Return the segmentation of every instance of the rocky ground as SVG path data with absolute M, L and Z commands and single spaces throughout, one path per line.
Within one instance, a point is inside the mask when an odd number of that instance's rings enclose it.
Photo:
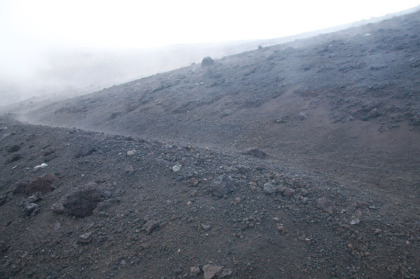
M 161 74 L 34 110 L 9 112 L 0 119 L 0 251 L 1 255 L 0 278 L 420 278 L 420 144 L 420 62 L 419 12 L 378 23 L 228 57 Z
M 265 157 L 263 151 L 251 150 L 245 154 L 225 154 L 190 146 L 178 146 L 131 137 L 108 135 L 80 130 L 32 126 L 3 120 L 1 124 L 2 167 L 1 174 L 1 278 L 193 278 L 197 277 L 214 278 L 209 270 L 221 270 L 218 278 L 230 277 L 235 278 L 416 278 L 419 274 L 419 228 L 417 204 L 390 203 L 372 192 L 356 193 L 320 175 L 312 177 L 299 170 L 291 169 Z

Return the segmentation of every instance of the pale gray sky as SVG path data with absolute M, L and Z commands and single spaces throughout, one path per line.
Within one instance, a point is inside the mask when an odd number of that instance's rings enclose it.
M 27 64 L 41 65 L 37 54 L 52 47 L 74 46 L 112 48 L 143 48 L 174 44 L 233 41 L 240 40 L 274 38 L 305 32 L 379 16 L 420 5 L 420 0 L 400 0 L 396 1 L 360 0 L 347 1 L 327 0 L 310 0 L 278 1 L 264 0 L 254 1 L 238 0 L 213 0 L 209 1 L 189 0 L 156 0 L 152 1 L 104 0 L 0 0 L 0 31 L 1 45 L 0 58 L 1 72 L 28 74 L 23 66 Z
M 213 0 L 209 1 L 191 0 L 155 0 L 151 1 L 133 0 L 0 0 L 0 82 L 25 78 L 34 78 L 39 71 L 51 71 L 51 66 L 45 58 L 50 51 L 77 48 L 104 49 L 129 49 L 152 48 L 165 45 L 263 39 L 276 38 L 315 30 L 385 15 L 420 5 L 420 0 L 399 0 L 395 1 L 367 0 L 338 1 L 334 0 L 302 0 L 284 1 L 260 0 L 256 1 L 238 0 Z

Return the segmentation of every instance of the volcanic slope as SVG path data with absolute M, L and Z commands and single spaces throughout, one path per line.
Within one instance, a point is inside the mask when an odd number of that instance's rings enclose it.
M 194 277 L 191 267 L 201 276 L 220 266 L 233 278 L 374 278 L 419 278 L 420 130 L 420 12 L 377 23 L 281 45 L 263 48 L 214 61 L 212 65 L 195 65 L 113 87 L 88 95 L 52 104 L 18 117 L 31 123 L 89 130 L 93 132 L 33 126 L 3 119 L 2 140 L 3 165 L 2 174 L 2 216 L 6 216 L 2 224 L 3 275 L 23 277 L 25 273 L 43 277 L 75 274 L 79 277 L 133 277 L 142 272 L 144 278 L 171 278 Z M 78 191 L 93 191 L 96 202 L 93 215 L 71 219 L 71 201 L 77 197 L 78 186 L 93 182 Z M 58 181 L 40 202 L 41 207 L 31 206 L 32 186 L 40 174 L 53 174 Z M 58 217 L 52 211 L 60 200 L 67 205 Z M 33 166 L 44 162 L 47 157 L 49 166 L 32 171 Z M 60 264 L 54 267 L 51 259 L 58 259 Z M 17 217 L 22 210 L 29 215 Z
M 196 65 L 117 86 L 89 95 L 54 104 L 31 113 L 27 118 L 33 122 L 56 126 L 71 127 L 151 138 L 230 150 L 243 150 L 253 147 L 261 148 L 282 162 L 328 173 L 345 181 L 356 181 L 361 187 L 374 186 L 386 191 L 414 187 L 419 180 L 420 154 L 419 141 L 420 109 L 419 105 L 420 71 L 420 13 L 418 12 L 378 23 L 281 45 L 266 48 L 216 60 L 213 66 L 205 67 Z

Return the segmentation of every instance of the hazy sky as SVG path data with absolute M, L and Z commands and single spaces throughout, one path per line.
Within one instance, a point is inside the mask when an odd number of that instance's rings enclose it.
M 255 39 L 273 38 L 305 32 L 391 13 L 420 5 L 420 0 L 394 0 L 390 1 L 366 0 L 339 1 L 335 0 L 310 0 L 276 1 L 260 0 L 256 1 L 216 0 L 207 1 L 193 0 L 157 0 L 141 1 L 117 0 L 113 1 L 97 0 L 0 0 L 0 74 L 3 79 L 8 77 L 30 75 L 35 67 L 43 67 L 42 54 L 52 48 L 57 48 L 78 46 L 94 48 L 98 47 L 113 48 L 144 48 L 172 44 L 215 42 Z

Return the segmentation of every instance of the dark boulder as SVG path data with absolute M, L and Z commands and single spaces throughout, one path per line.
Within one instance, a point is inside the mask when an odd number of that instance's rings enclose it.
M 90 183 L 85 186 L 80 188 L 71 194 L 66 197 L 63 203 L 64 212 L 68 214 L 76 217 L 81 218 L 91 215 L 96 208 L 99 202 L 103 201 L 103 194 L 101 190 L 97 188 L 97 183 Z
M 201 64 L 204 68 L 205 67 L 210 66 L 214 64 L 214 60 L 210 57 L 206 56 L 208 57 L 204 57 Z

